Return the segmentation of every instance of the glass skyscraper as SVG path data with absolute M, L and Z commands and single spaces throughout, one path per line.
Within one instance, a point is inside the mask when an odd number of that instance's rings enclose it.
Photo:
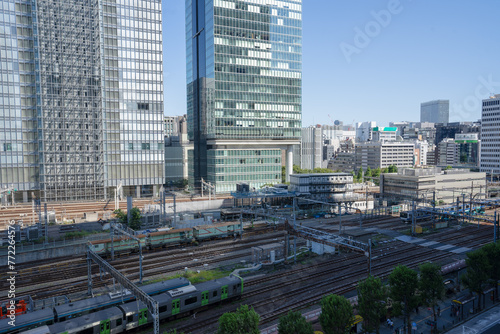
M 202 178 L 214 184 L 217 192 L 235 191 L 237 183 L 246 182 L 252 187 L 258 188 L 265 184 L 281 183 L 282 152 L 286 150 L 287 175 L 292 172 L 292 146 L 300 143 L 301 131 L 301 59 L 302 47 L 301 0 L 186 0 L 187 101 L 188 127 L 189 138 L 195 144 L 190 159 L 190 180 L 197 187 Z
M 421 109 L 420 120 L 421 122 L 442 123 L 446 124 L 449 123 L 449 100 L 437 100 L 421 103 Z
M 163 95 L 161 0 L 28 0 L 3 0 L 0 5 L 0 186 L 17 188 L 15 195 L 18 200 L 30 200 L 33 195 L 47 201 L 56 200 L 96 199 L 113 196 L 113 189 L 121 182 L 127 194 L 153 193 L 164 182 L 163 155 Z

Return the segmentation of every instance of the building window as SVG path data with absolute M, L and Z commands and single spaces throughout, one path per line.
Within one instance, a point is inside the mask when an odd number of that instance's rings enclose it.
M 148 143 L 142 143 L 141 145 L 141 149 L 144 150 L 150 150 L 150 144 Z
M 134 143 L 128 143 L 128 150 L 133 150 L 134 149 L 133 144 Z
M 12 144 L 10 143 L 4 143 L 4 151 L 12 151 Z

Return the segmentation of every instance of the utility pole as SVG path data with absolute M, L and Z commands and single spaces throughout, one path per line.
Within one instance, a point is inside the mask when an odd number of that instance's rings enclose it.
M 293 227 L 295 232 L 296 226 L 296 221 L 295 204 L 295 200 L 296 198 L 294 196 L 293 207 Z M 295 233 L 294 238 L 294 265 L 296 262 L 296 257 L 297 253 L 296 248 L 297 240 L 297 236 Z
M 495 209 L 494 218 L 494 243 L 496 243 L 497 239 L 497 228 L 498 224 L 497 217 L 497 212 Z
M 465 224 L 465 205 L 466 207 L 465 200 L 465 193 L 462 193 L 462 204 L 463 208 L 462 213 L 463 218 L 462 219 L 462 223 Z
M 341 235 L 342 227 L 342 205 L 340 201 L 339 206 L 339 236 Z
M 412 204 L 412 229 L 411 233 L 413 237 L 415 234 L 415 224 L 416 220 L 415 213 L 416 215 L 415 206 L 415 202 L 413 199 Z
M 44 207 L 45 221 L 45 243 L 48 244 L 48 220 L 47 205 L 48 204 L 44 203 Z
M 372 267 L 372 261 L 371 263 L 372 257 L 372 248 L 371 237 L 368 241 L 369 245 L 369 274 L 371 277 L 372 269 L 371 271 Z

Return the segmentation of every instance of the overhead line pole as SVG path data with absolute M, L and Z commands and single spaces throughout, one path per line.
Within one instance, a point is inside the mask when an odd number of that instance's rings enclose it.
M 90 244 L 89 243 L 87 252 L 88 274 L 88 282 L 89 294 L 92 295 L 92 287 L 91 264 L 92 261 L 99 265 L 100 269 L 103 269 L 107 272 L 126 289 L 128 289 L 136 298 L 144 303 L 147 307 L 154 320 L 154 333 L 159 334 L 159 306 L 157 301 L 147 294 L 133 283 L 126 277 L 113 267 L 96 253 L 95 253 Z
M 140 278 L 139 283 L 142 283 L 143 276 L 142 259 L 143 261 L 142 251 L 142 247 L 141 240 L 134 235 L 133 234 L 133 229 L 131 233 L 119 227 L 114 223 L 110 223 L 110 225 L 111 229 L 116 231 L 138 242 L 139 250 L 139 260 Z M 113 250 L 112 253 L 114 253 Z

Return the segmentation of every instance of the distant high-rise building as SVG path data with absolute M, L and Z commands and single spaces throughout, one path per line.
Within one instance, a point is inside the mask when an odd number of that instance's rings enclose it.
M 44 0 L 3 0 L 0 12 L 0 43 L 1 47 L 0 110 L 0 186 L 17 188 L 15 196 L 24 201 L 29 201 L 33 195 L 46 201 L 56 201 L 104 198 L 114 194 L 114 189 L 121 181 L 126 195 L 154 193 L 164 181 L 163 156 L 163 96 L 161 0 L 136 1 Z
M 187 136 L 187 119 L 186 114 L 182 116 L 166 116 L 164 120 L 165 132 L 165 185 L 173 185 L 178 181 L 183 179 L 188 180 L 188 152 L 194 148 L 189 142 Z
M 310 126 L 302 129 L 301 156 L 301 168 L 308 169 L 321 168 L 323 159 L 323 150 L 324 142 L 322 134 L 322 130 L 321 126 Z
M 488 99 L 482 101 L 481 135 L 480 164 L 480 170 L 488 173 L 492 173 L 497 175 L 500 174 L 500 159 L 498 150 L 500 146 L 500 126 L 498 121 L 500 117 L 500 94 L 496 94 Z
M 301 0 L 262 1 L 252 0 L 216 0 L 210 1 L 186 0 L 187 107 L 189 139 L 195 144 L 190 159 L 190 180 L 197 188 L 202 178 L 214 184 L 217 192 L 235 191 L 237 183 L 246 182 L 252 187 L 258 188 L 265 184 L 281 182 L 282 150 L 287 150 L 286 159 L 287 175 L 292 174 L 293 146 L 300 143 L 301 133 L 301 83 L 302 43 Z
M 372 139 L 372 134 L 373 128 L 377 126 L 375 121 L 371 121 L 367 122 L 359 122 L 355 124 L 356 130 L 356 137 L 355 141 L 358 142 L 363 142 L 368 141 Z
M 449 100 L 435 100 L 432 101 L 421 103 L 420 122 L 443 123 L 449 123 Z

